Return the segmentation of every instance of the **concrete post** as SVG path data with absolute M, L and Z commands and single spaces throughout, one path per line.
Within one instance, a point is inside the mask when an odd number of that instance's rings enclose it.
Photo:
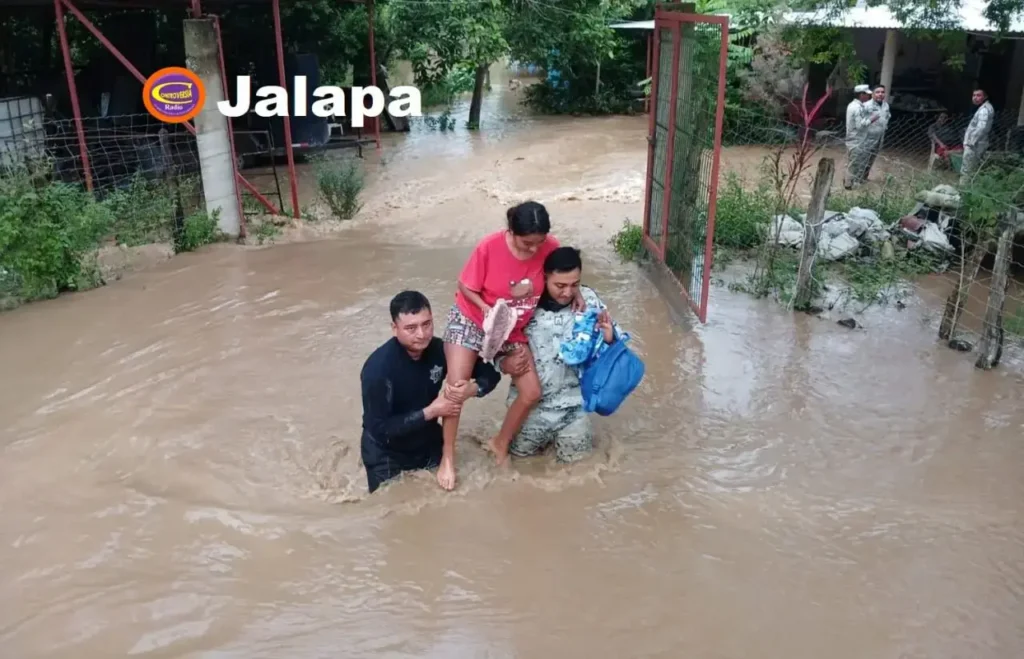
M 240 211 L 238 207 L 234 161 L 229 133 L 229 118 L 218 112 L 217 103 L 225 99 L 219 64 L 218 43 L 213 19 L 185 19 L 183 23 L 186 64 L 203 82 L 206 98 L 202 111 L 194 120 L 202 180 L 207 212 L 219 211 L 218 224 L 220 230 L 229 236 L 238 237 L 240 230 Z
M 898 52 L 898 40 L 899 34 L 897 30 L 887 30 L 885 38 L 880 78 L 880 84 L 884 86 L 886 91 L 886 100 L 890 99 L 892 92 L 892 81 L 894 73 L 895 60 Z

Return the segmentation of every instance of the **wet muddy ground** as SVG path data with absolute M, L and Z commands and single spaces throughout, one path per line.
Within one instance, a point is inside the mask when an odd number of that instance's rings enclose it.
M 0 512 L 4 519 L 0 545 L 0 637 L 6 657 L 114 657 L 675 657 L 806 659 L 1002 659 L 1024 655 L 1024 368 L 1012 354 L 1000 370 L 979 373 L 969 358 L 934 342 L 935 305 L 924 298 L 898 313 L 878 311 L 857 332 L 715 287 L 707 326 L 677 315 L 637 266 L 618 263 L 606 241 L 626 217 L 640 220 L 645 145 L 643 118 L 539 120 L 514 113 L 480 134 L 388 136 L 383 165 L 374 160 L 366 207 L 359 218 L 331 239 L 252 250 L 224 245 L 176 257 L 101 289 L 28 306 L 0 316 Z M 478 445 L 500 422 L 505 388 L 468 409 L 459 448 L 460 487 L 453 494 L 440 493 L 430 475 L 413 475 L 368 498 L 358 459 L 360 366 L 370 351 L 389 336 L 386 302 L 401 288 L 422 289 L 442 315 L 451 301 L 455 276 L 475 240 L 500 226 L 506 205 L 533 196 L 549 205 L 559 238 L 584 248 L 585 281 L 599 290 L 648 363 L 648 377 L 620 413 L 597 421 L 599 447 L 589 461 L 567 469 L 542 456 L 497 472 Z

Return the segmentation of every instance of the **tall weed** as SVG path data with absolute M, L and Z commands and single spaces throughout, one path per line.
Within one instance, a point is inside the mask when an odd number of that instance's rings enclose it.
M 326 160 L 318 163 L 316 170 L 317 182 L 320 194 L 334 215 L 341 220 L 347 220 L 353 218 L 362 207 L 359 198 L 365 183 L 363 171 L 355 161 L 336 161 Z

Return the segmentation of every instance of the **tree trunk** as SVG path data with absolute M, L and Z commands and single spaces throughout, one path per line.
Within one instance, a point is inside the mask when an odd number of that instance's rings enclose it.
M 997 366 L 1001 360 L 1004 337 L 1003 320 L 1003 313 L 1008 285 L 1008 274 L 1012 253 L 1014 237 L 1020 228 L 1020 215 L 1015 211 L 1010 211 L 998 241 L 981 339 L 979 346 L 979 355 L 975 365 L 981 369 L 988 370 Z
M 971 287 L 976 278 L 982 262 L 989 249 L 989 237 L 987 235 L 974 244 L 970 257 L 963 264 L 959 282 L 947 299 L 945 308 L 938 335 L 941 340 L 945 341 L 953 338 Z
M 479 128 L 485 79 L 489 68 L 488 65 L 478 65 L 475 72 L 475 79 L 472 99 L 469 113 L 468 126 L 471 130 Z
M 804 224 L 804 239 L 793 302 L 794 309 L 803 311 L 810 308 L 814 292 L 812 276 L 818 243 L 818 239 L 825 214 L 826 206 L 835 171 L 834 162 L 831 158 L 820 158 L 818 165 L 817 172 L 814 180 L 809 204 Z

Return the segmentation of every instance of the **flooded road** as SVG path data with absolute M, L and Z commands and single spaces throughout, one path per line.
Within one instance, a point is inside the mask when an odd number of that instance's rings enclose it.
M 934 308 L 922 303 L 874 319 L 857 332 L 715 287 L 706 327 L 679 320 L 641 272 L 616 260 L 605 242 L 626 217 L 640 219 L 645 119 L 545 120 L 513 117 L 505 126 L 480 134 L 389 136 L 382 166 L 376 158 L 364 213 L 334 240 L 251 249 L 221 246 L 174 259 L 103 289 L 31 305 L 0 316 L 0 595 L 2 656 L 96 659 L 125 656 L 260 659 L 350 657 L 698 657 L 704 659 L 1004 659 L 1024 655 L 1024 380 L 1017 360 L 986 374 L 933 340 Z M 584 247 L 585 280 L 600 291 L 647 361 L 649 375 L 619 414 L 596 422 L 599 447 L 589 461 L 566 469 L 541 456 L 497 472 L 478 445 L 499 424 L 506 386 L 466 411 L 459 451 L 460 487 L 444 495 L 429 475 L 413 475 L 368 498 L 358 458 L 360 366 L 370 351 L 389 336 L 387 302 L 400 288 L 422 289 L 442 315 L 451 301 L 455 277 L 474 240 L 501 225 L 506 204 L 533 196 L 548 204 L 560 239 Z

